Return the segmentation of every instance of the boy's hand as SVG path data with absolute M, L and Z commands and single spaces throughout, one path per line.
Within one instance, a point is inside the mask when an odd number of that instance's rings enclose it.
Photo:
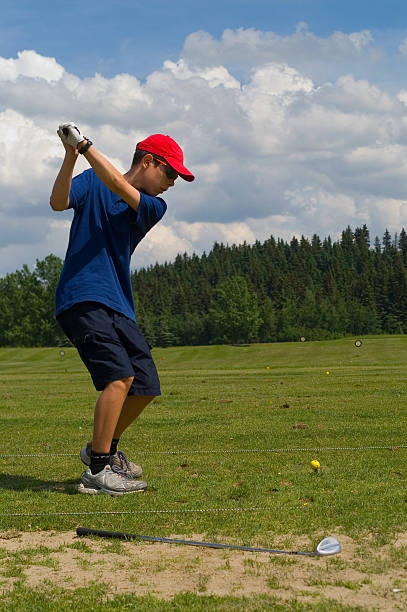
M 69 123 L 65 123 L 60 125 L 57 131 L 58 134 L 64 144 L 72 146 L 75 149 L 77 149 L 79 144 L 86 139 L 81 133 L 78 127 L 71 122 Z

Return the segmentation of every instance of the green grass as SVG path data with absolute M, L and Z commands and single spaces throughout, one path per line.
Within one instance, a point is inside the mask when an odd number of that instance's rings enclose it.
M 353 338 L 325 342 L 238 346 L 224 346 L 154 349 L 163 392 L 123 437 L 121 447 L 131 458 L 142 463 L 149 486 L 147 493 L 119 498 L 77 495 L 76 488 L 83 467 L 76 453 L 91 436 L 93 408 L 97 395 L 74 349 L 66 348 L 62 359 L 58 349 L 0 349 L 0 438 L 0 531 L 41 529 L 74 530 L 78 525 L 158 536 L 204 534 L 208 539 L 248 545 L 272 547 L 278 535 L 289 548 L 298 534 L 308 535 L 311 549 L 323 535 L 342 532 L 353 537 L 370 533 L 378 547 L 391 541 L 396 532 L 407 530 L 407 449 L 396 447 L 407 444 L 405 429 L 407 413 L 407 338 L 400 336 L 364 338 L 362 347 L 356 349 Z M 364 447 L 368 446 L 395 446 L 395 450 L 325 450 L 331 447 Z M 313 474 L 308 463 L 315 457 L 321 462 L 321 473 Z M 261 449 L 320 449 L 322 450 L 265 452 Z M 190 510 L 223 508 L 210 512 L 178 512 Z M 27 597 L 23 587 L 18 587 L 17 599 Z M 163 603 L 157 610 L 180 609 Z M 46 455 L 29 457 L 3 456 L 10 454 Z M 120 554 L 119 543 L 109 545 Z M 200 599 L 206 590 L 203 576 Z M 255 507 L 267 510 L 240 511 Z M 158 514 L 155 510 L 178 511 Z M 307 610 L 299 605 L 288 609 Z M 42 600 L 38 607 L 49 609 Z M 117 511 L 130 514 L 102 514 Z
M 85 589 L 77 589 L 70 592 L 50 587 L 47 592 L 33 591 L 18 583 L 12 592 L 3 597 L 0 603 L 0 612 L 56 612 L 68 612 L 72 610 L 83 609 L 94 610 L 98 612 L 132 611 L 143 612 L 228 612 L 235 611 L 260 612 L 266 610 L 272 610 L 276 612 L 312 612 L 316 609 L 314 604 L 305 604 L 294 601 L 281 601 L 271 595 L 261 595 L 250 597 L 220 597 L 200 595 L 188 593 L 175 596 L 171 601 L 164 601 L 154 597 L 138 597 L 134 595 L 123 595 L 106 599 L 106 590 L 96 585 L 90 585 Z M 358 607 L 343 606 L 334 601 L 326 600 L 318 600 L 318 612 L 356 612 L 363 609 Z
M 74 349 L 65 349 L 65 358 L 59 357 L 59 349 L 0 349 L 0 420 L 3 454 L 46 454 L 41 457 L 0 457 L 0 529 L 71 529 L 80 523 L 103 528 L 152 531 L 156 534 L 204 532 L 248 543 L 268 544 L 267 532 L 312 534 L 341 526 L 348 534 L 373 529 L 387 533 L 406 527 L 406 450 L 259 452 L 271 448 L 315 448 L 399 445 L 406 443 L 405 428 L 407 405 L 406 371 L 407 341 L 404 337 L 367 338 L 358 350 L 350 339 L 327 342 L 267 345 L 175 348 L 154 351 L 164 392 L 123 437 L 122 446 L 133 459 L 141 460 L 151 489 L 146 494 L 119 498 L 78 496 L 76 487 L 82 468 L 77 456 L 53 456 L 60 453 L 75 453 L 91 435 L 93 406 L 97 396 Z M 11 517 L 7 511 L 12 507 L 15 513 L 42 513 L 202 509 L 211 508 L 239 509 L 246 507 L 267 507 L 270 511 L 199 513 L 31 517 Z M 317 455 L 322 467 L 319 475 L 312 474 L 308 462 Z M 254 453 L 225 451 L 260 449 Z

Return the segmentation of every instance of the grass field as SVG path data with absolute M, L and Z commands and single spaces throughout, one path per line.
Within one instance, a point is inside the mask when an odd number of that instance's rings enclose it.
M 88 609 L 187 610 L 312 610 L 317 596 L 319 610 L 382 609 L 383 589 L 398 588 L 389 594 L 387 609 L 404 609 L 403 590 L 407 589 L 407 547 L 401 538 L 407 530 L 407 454 L 405 428 L 407 408 L 407 338 L 400 336 L 365 338 L 359 349 L 352 338 L 326 342 L 154 349 L 154 356 L 159 370 L 163 393 L 123 437 L 121 447 L 135 461 L 142 463 L 149 489 L 146 493 L 119 497 L 77 495 L 76 488 L 82 469 L 78 454 L 80 447 L 90 438 L 93 408 L 97 395 L 74 349 L 67 348 L 62 358 L 59 349 L 0 349 L 0 533 L 0 590 L 4 590 L 0 610 L 62 610 L 85 605 Z M 247 563 L 243 573 L 248 576 L 260 576 L 267 564 L 267 590 L 244 597 L 241 590 L 224 597 L 212 595 L 204 578 L 200 587 L 165 598 L 151 594 L 109 592 L 105 584 L 95 581 L 84 589 L 63 588 L 44 581 L 39 590 L 30 588 L 23 571 L 36 555 L 23 543 L 30 534 L 73 533 L 77 525 L 158 536 L 199 536 L 222 542 L 268 547 L 301 545 L 310 551 L 324 535 L 333 535 L 349 543 L 353 555 L 323 560 L 310 559 L 306 566 L 289 557 L 265 558 L 257 568 Z M 278 588 L 272 570 L 278 566 L 289 576 L 293 568 L 316 567 L 319 573 L 315 585 L 309 577 L 306 592 Z M 102 543 L 82 540 L 71 543 L 86 562 L 86 552 L 105 551 L 115 555 L 118 572 L 122 552 L 141 548 L 141 544 Z M 37 547 L 36 565 L 57 572 L 61 562 L 54 559 L 59 547 Z M 396 578 L 380 591 L 375 602 L 375 576 L 384 571 Z M 341 570 L 359 571 L 364 578 L 342 580 L 331 578 Z M 219 551 L 193 552 L 195 559 L 219 559 Z M 321 463 L 320 474 L 313 473 L 308 464 L 316 457 Z M 327 585 L 334 585 L 343 595 L 327 595 Z M 12 551 L 5 543 L 17 539 L 21 545 Z M 238 553 L 222 557 L 224 565 L 233 561 Z M 142 545 L 149 551 L 167 545 Z M 256 555 L 243 557 L 256 563 Z

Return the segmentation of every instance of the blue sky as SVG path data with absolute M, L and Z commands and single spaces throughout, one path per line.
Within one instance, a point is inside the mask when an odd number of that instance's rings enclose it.
M 205 2 L 150 0 L 49 1 L 1 0 L 0 43 L 0 276 L 53 253 L 64 258 L 72 212 L 55 213 L 49 209 L 49 195 L 64 153 L 55 131 L 60 122 L 71 119 L 122 172 L 127 171 L 136 142 L 155 132 L 170 134 L 183 146 L 186 164 L 197 177 L 191 185 L 178 180 L 174 189 L 166 192 L 167 214 L 137 248 L 131 265 L 140 267 L 173 259 L 180 252 L 207 252 L 215 241 L 231 244 L 266 239 L 271 235 L 287 240 L 300 235 L 338 238 L 343 228 L 367 225 L 372 238 L 407 227 L 407 5 L 406 1 L 270 0 L 209 0 Z M 80 159 L 75 172 L 86 169 L 86 160 Z
M 185 38 L 192 32 L 203 29 L 218 38 L 225 29 L 254 28 L 284 35 L 292 34 L 299 22 L 305 22 L 315 35 L 325 37 L 336 31 L 347 33 L 369 29 L 382 44 L 391 48 L 404 36 L 407 25 L 407 4 L 402 0 L 207 0 L 203 2 L 180 0 L 173 2 L 166 0 L 89 0 L 53 1 L 1 0 L 0 53 L 3 57 L 14 57 L 18 50 L 34 49 L 40 54 L 54 57 L 69 71 L 80 76 L 90 76 L 97 72 L 110 77 L 119 72 L 128 72 L 142 79 L 161 64 L 164 59 L 176 59 L 181 52 Z

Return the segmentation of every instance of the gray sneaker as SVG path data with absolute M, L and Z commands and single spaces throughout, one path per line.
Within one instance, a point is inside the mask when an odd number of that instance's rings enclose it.
M 129 460 L 123 451 L 118 450 L 115 454 L 110 457 L 110 465 L 119 467 L 122 470 L 130 477 L 136 479 L 141 477 L 143 473 L 141 466 L 135 464 Z M 91 451 L 92 447 L 91 444 L 88 444 L 80 450 L 80 455 L 81 460 L 86 466 L 90 466 L 91 458 Z
M 144 491 L 147 487 L 146 481 L 135 480 L 130 477 L 122 470 L 115 466 L 108 465 L 100 472 L 93 475 L 89 467 L 82 475 L 81 482 L 78 487 L 78 492 L 88 494 L 99 494 L 104 493 L 113 496 L 119 496 L 124 494 Z

